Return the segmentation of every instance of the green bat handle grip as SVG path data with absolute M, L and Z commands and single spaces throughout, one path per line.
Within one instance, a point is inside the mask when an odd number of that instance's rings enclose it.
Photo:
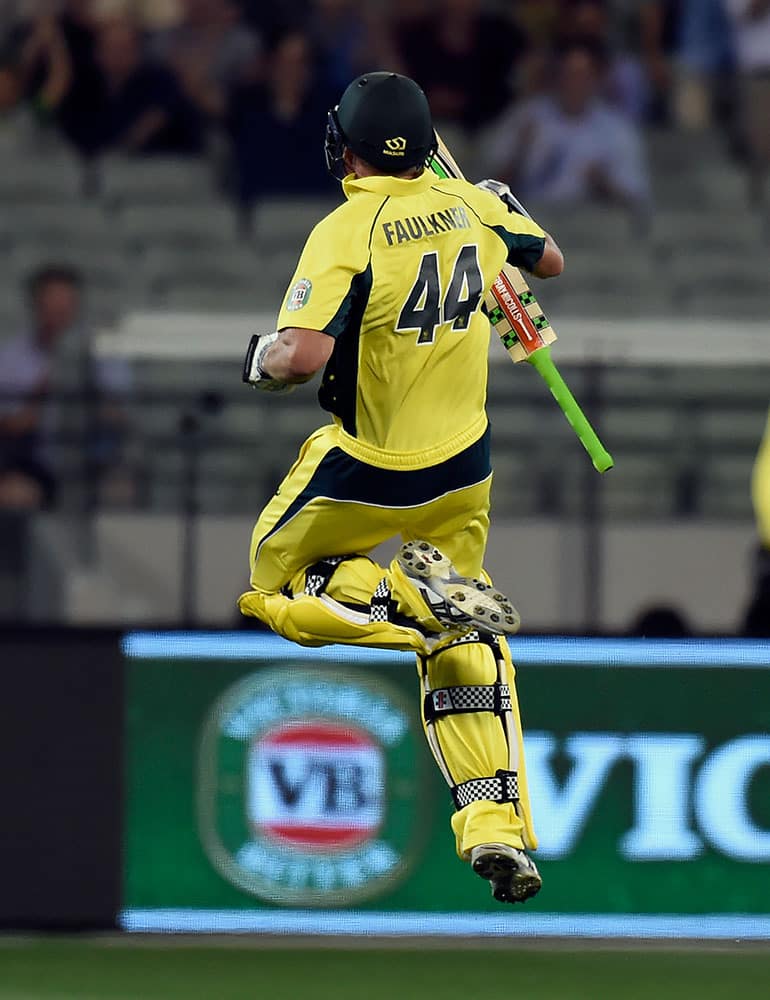
M 547 345 L 538 349 L 527 358 L 549 387 L 552 394 L 590 457 L 597 471 L 603 473 L 613 468 L 614 460 L 604 447 L 552 360 L 550 349 Z

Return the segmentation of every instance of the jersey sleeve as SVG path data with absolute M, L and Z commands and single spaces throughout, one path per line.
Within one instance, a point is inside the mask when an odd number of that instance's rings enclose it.
M 498 198 L 489 192 L 474 187 L 475 194 L 473 206 L 482 222 L 496 233 L 506 246 L 508 263 L 531 272 L 543 256 L 546 244 L 546 233 L 536 222 L 514 212 L 509 212 L 507 206 Z
M 333 213 L 316 226 L 309 236 L 301 255 L 291 283 L 282 303 L 277 322 L 277 329 L 296 327 L 320 331 L 336 337 L 341 328 L 339 317 L 349 299 L 354 280 L 366 267 L 369 255 L 363 256 L 360 251 L 362 241 L 356 239 L 335 219 Z

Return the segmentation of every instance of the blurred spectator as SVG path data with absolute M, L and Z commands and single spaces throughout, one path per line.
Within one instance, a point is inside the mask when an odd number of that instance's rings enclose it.
M 34 131 L 34 121 L 32 113 L 23 99 L 24 91 L 22 73 L 14 63 L 0 63 L 0 157 L 25 152 L 30 144 L 30 138 Z
M 609 0 L 567 0 L 558 35 L 561 48 L 583 43 L 603 48 L 608 54 L 604 82 L 603 94 L 608 103 L 635 120 L 640 121 L 646 116 L 650 100 L 650 88 L 646 73 L 641 63 L 635 56 L 618 46 L 614 31 L 613 8 Z
M 691 637 L 693 633 L 691 628 L 681 611 L 674 607 L 663 605 L 654 605 L 641 611 L 630 630 L 629 635 L 645 638 L 663 638 L 674 639 Z
M 546 49 L 552 45 L 557 35 L 563 12 L 563 0 L 512 0 L 512 5 L 515 22 L 519 25 L 534 48 Z
M 319 54 L 319 71 L 328 90 L 341 94 L 352 79 L 374 66 L 386 65 L 388 58 L 380 54 L 376 55 L 372 52 L 374 32 L 369 32 L 373 11 L 355 0 L 312 0 L 307 30 Z M 384 33 L 380 32 L 378 37 L 382 37 Z
M 9 123 L 11 118 L 19 110 L 23 95 L 23 86 L 20 72 L 11 61 L 0 63 L 0 120 L 4 126 Z
M 502 110 L 510 99 L 513 91 L 515 69 L 527 50 L 527 40 L 512 20 L 483 10 L 481 0 L 440 0 L 433 13 L 417 19 L 410 19 L 395 26 L 396 51 L 406 73 L 418 81 L 427 94 L 435 119 L 453 122 L 472 129 L 486 122 Z
M 27 95 L 34 99 L 43 87 L 45 78 L 54 75 L 66 80 L 66 85 L 45 110 L 54 110 L 65 131 L 77 124 L 77 116 L 84 101 L 100 87 L 100 78 L 94 55 L 96 23 L 93 13 L 93 0 L 64 0 L 56 12 L 41 13 L 21 28 L 25 38 L 21 47 Z
M 739 77 L 739 91 L 742 131 L 748 157 L 750 174 L 750 199 L 755 205 L 763 202 L 765 177 L 770 166 L 770 0 L 724 0 L 733 26 L 737 66 Z
M 20 20 L 22 16 L 21 4 L 20 0 L 0 0 L 0 42 L 4 41 L 6 34 L 10 32 Z
M 0 507 L 37 507 L 52 502 L 55 486 L 53 475 L 41 451 L 41 433 L 43 402 L 49 383 L 52 353 L 60 336 L 75 323 L 80 295 L 80 278 L 72 270 L 52 268 L 32 279 L 30 293 L 33 316 L 31 332 L 7 341 L 0 348 L 0 391 L 3 397 L 0 406 Z
M 266 3 L 262 0 L 242 0 L 241 6 L 245 22 L 252 27 L 267 44 L 274 44 L 275 40 L 290 30 L 292 25 L 298 22 L 303 23 L 309 12 L 307 5 L 308 0 L 301 3 L 297 0 Z
M 239 82 L 248 68 L 252 68 L 261 49 L 259 37 L 242 22 L 239 6 L 232 0 L 183 0 L 184 16 L 181 24 L 158 34 L 150 45 L 151 54 L 174 72 L 186 96 L 203 115 L 219 119 L 225 112 L 227 92 Z
M 144 30 L 155 31 L 168 28 L 178 24 L 182 16 L 181 0 L 126 0 L 130 5 L 132 12 Z
M 565 50 L 558 63 L 554 93 L 531 98 L 511 108 L 496 125 L 489 138 L 489 169 L 493 174 L 510 183 L 523 198 L 554 202 L 609 201 L 632 207 L 643 207 L 649 198 L 649 186 L 640 133 L 626 117 L 611 107 L 600 97 L 604 70 L 603 53 L 595 47 L 579 44 Z
M 29 97 L 39 114 L 46 116 L 62 103 L 73 84 L 73 62 L 64 30 L 52 13 L 38 18 L 30 27 L 29 33 L 21 49 L 19 64 L 26 84 Z
M 0 344 L 0 509 L 31 509 L 50 505 L 55 495 L 55 479 L 44 444 L 44 400 L 50 386 L 53 356 L 59 339 L 75 324 L 79 310 L 81 283 L 79 275 L 70 269 L 51 267 L 34 275 L 29 284 L 31 314 L 31 330 Z
M 702 128 L 711 122 L 715 104 L 723 97 L 714 88 L 715 82 L 729 69 L 732 55 L 731 38 L 723 0 L 644 0 L 640 9 L 641 38 L 648 71 L 657 94 L 658 117 L 665 120 L 672 111 L 677 122 L 691 128 Z
M 32 275 L 27 284 L 30 312 L 29 329 L 0 344 L 0 508 L 31 509 L 50 505 L 55 499 L 57 487 L 54 438 L 60 417 L 55 404 L 57 393 L 68 390 L 98 391 L 104 402 L 127 392 L 130 374 L 123 364 L 115 362 L 92 364 L 80 318 L 82 299 L 82 278 L 74 269 L 61 266 L 45 266 Z M 89 453 L 84 458 L 102 466 L 115 459 L 116 434 L 121 418 L 114 406 L 103 405 L 91 414 L 93 421 L 85 437 Z
M 66 42 L 74 72 L 84 85 L 97 82 L 97 70 L 94 52 L 95 34 L 98 22 L 95 12 L 94 0 L 63 0 L 57 22 Z
M 323 148 L 326 113 L 340 95 L 325 93 L 314 77 L 313 53 L 307 35 L 295 32 L 282 38 L 267 56 L 265 80 L 246 83 L 234 88 L 229 101 L 228 124 L 233 143 L 238 195 L 243 206 L 247 208 L 258 198 L 266 195 L 332 193 L 333 187 L 324 165 Z
M 101 25 L 97 31 L 95 52 L 99 86 L 87 91 L 81 88 L 67 99 L 63 125 L 68 136 L 83 155 L 90 156 L 110 151 L 144 154 L 160 153 L 182 155 L 200 153 L 203 147 L 201 122 L 196 110 L 181 92 L 172 74 L 164 68 L 152 64 L 144 58 L 137 29 L 127 20 L 112 20 Z
M 54 117 L 60 124 L 66 120 L 71 96 L 91 91 L 96 84 L 90 11 L 92 4 L 86 0 L 65 0 L 55 8 L 49 3 L 32 6 L 35 16 L 15 21 L 6 31 L 1 58 L 2 70 L 1 95 L 4 137 L 6 143 L 12 142 L 14 131 L 23 131 L 28 145 L 33 143 L 32 130 L 26 126 L 33 121 L 38 124 Z
M 679 37 L 679 20 L 680 10 L 683 0 L 641 0 L 639 7 L 639 30 L 642 52 L 649 80 L 653 89 L 653 118 L 658 121 L 666 121 L 669 114 L 669 100 L 674 78 L 673 61 Z

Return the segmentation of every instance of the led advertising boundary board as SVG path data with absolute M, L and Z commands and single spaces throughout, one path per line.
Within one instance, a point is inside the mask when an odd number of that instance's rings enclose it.
M 526 732 L 529 779 L 540 844 L 536 857 L 545 880 L 540 896 L 519 908 L 494 903 L 487 886 L 454 856 L 449 792 L 427 752 L 420 725 L 416 673 L 411 655 L 347 648 L 302 649 L 275 637 L 252 633 L 131 633 L 122 642 L 127 662 L 126 821 L 123 926 L 130 930 L 257 931 L 278 933 L 479 934 L 770 938 L 770 643 L 720 640 L 693 641 L 518 638 L 511 641 Z

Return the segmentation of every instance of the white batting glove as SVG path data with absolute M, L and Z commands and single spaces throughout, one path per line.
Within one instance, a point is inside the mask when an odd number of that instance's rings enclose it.
M 262 335 L 256 334 L 252 336 L 248 346 L 242 374 L 242 381 L 252 386 L 266 391 L 284 393 L 292 391 L 296 385 L 274 379 L 263 370 L 262 363 L 268 350 L 279 338 L 279 332 L 274 332 Z
M 527 211 L 512 192 L 509 186 L 503 182 L 493 179 L 487 179 L 477 183 L 476 186 L 481 189 L 485 190 L 499 198 L 508 208 L 509 212 L 515 212 L 527 218 L 532 219 Z

